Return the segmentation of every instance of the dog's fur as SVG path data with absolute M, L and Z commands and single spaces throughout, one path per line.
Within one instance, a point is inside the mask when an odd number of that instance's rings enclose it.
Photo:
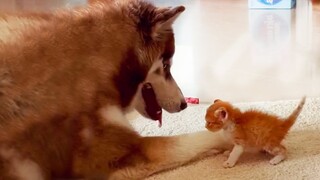
M 135 108 L 143 115 L 149 117 L 145 110 L 145 104 L 140 93 L 141 85 L 145 82 L 150 82 L 154 88 L 158 101 L 162 108 L 170 112 L 177 112 L 185 108 L 182 94 L 170 73 L 171 59 L 174 53 L 174 38 L 171 24 L 184 9 L 183 7 L 169 8 L 157 8 L 147 2 L 122 0 L 118 2 L 104 4 L 100 3 L 75 10 L 66 10 L 58 12 L 40 25 L 28 28 L 13 42 L 1 44 L 0 55 L 0 179 L 41 179 L 64 178 L 129 179 L 139 179 L 160 171 L 183 164 L 210 152 L 214 148 L 223 148 L 228 145 L 220 134 L 205 131 L 192 134 L 168 137 L 142 137 L 134 131 L 125 118 L 125 113 Z

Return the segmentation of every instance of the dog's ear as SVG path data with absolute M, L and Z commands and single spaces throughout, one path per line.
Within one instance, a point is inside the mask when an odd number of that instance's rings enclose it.
M 176 7 L 172 8 L 158 8 L 153 6 L 152 4 L 144 2 L 144 3 L 140 2 L 137 6 L 133 6 L 130 10 L 131 11 L 130 13 L 137 17 L 136 22 L 138 27 L 142 34 L 145 41 L 147 42 L 151 40 L 152 41 L 157 41 L 166 40 L 169 34 L 172 34 L 172 25 L 177 18 L 185 9 L 185 7 L 181 6 Z
M 183 6 L 177 6 L 179 7 L 169 8 L 157 8 L 155 11 L 155 15 L 153 20 L 151 32 L 151 36 L 153 40 L 160 41 L 164 39 L 166 39 L 168 33 L 172 33 L 172 25 L 174 22 L 178 17 L 185 9 L 185 7 Z

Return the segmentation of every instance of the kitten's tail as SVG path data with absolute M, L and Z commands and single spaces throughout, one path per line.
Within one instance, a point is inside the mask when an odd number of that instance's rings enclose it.
M 291 127 L 295 122 L 297 118 L 301 112 L 305 103 L 306 99 L 306 96 L 304 96 L 301 100 L 298 106 L 297 107 L 285 121 L 283 124 L 283 126 L 289 130 Z

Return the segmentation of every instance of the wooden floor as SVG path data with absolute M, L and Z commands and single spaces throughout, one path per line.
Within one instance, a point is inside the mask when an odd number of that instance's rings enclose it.
M 176 39 L 176 53 L 174 59 L 173 73 L 182 90 L 186 96 L 199 97 L 201 102 L 211 102 L 215 97 L 236 102 L 288 99 L 297 99 L 303 95 L 312 96 L 320 96 L 320 10 L 319 1 L 297 0 L 297 7 L 292 10 L 249 10 L 247 0 L 151 0 L 160 6 L 166 6 L 185 5 L 188 10 L 180 16 L 175 26 Z M 60 8 L 86 5 L 86 0 L 0 0 L 0 11 L 48 11 Z

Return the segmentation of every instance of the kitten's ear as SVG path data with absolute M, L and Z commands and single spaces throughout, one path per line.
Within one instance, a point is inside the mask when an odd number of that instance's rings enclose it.
M 220 99 L 216 99 L 215 101 L 214 99 L 214 103 L 222 101 Z
M 225 122 L 227 119 L 228 118 L 228 114 L 227 110 L 223 107 L 219 108 L 218 111 L 217 109 L 215 113 L 217 113 L 217 116 L 219 119 L 220 120 L 223 122 Z
M 177 6 L 179 7 L 169 8 L 159 8 L 155 11 L 156 13 L 155 18 L 154 16 L 154 21 L 152 29 L 152 33 L 151 36 L 153 40 L 161 40 L 165 39 L 168 33 L 172 33 L 172 25 L 174 22 L 178 17 L 185 9 L 185 7 L 183 6 Z

